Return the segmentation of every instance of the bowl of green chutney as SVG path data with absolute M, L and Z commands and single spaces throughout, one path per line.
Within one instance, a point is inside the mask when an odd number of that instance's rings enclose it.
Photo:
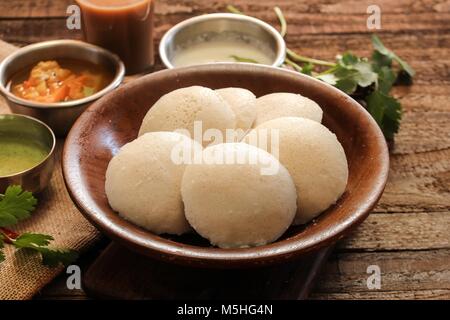
M 45 189 L 51 178 L 55 165 L 55 155 L 56 139 L 52 130 L 44 123 L 39 120 L 28 116 L 13 114 L 0 114 L 0 194 L 4 192 L 9 185 L 21 185 L 23 189 L 35 193 L 37 193 Z

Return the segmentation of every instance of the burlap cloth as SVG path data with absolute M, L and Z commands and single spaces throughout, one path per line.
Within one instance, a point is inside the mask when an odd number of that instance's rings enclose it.
M 91 246 L 99 237 L 98 231 L 84 218 L 71 201 L 64 184 L 60 162 L 63 141 L 59 139 L 57 151 L 57 163 L 49 187 L 38 197 L 39 203 L 37 209 L 30 218 L 17 225 L 13 229 L 18 232 L 27 231 L 52 235 L 55 239 L 51 245 L 60 248 L 70 248 L 82 252 Z M 43 266 L 38 256 L 17 252 L 10 245 L 6 245 L 4 250 L 6 254 L 6 260 L 0 264 L 0 300 L 11 299 L 29 299 L 63 270 L 63 267 L 51 268 Z M 0 61 L 17 48 L 0 40 Z M 0 114 L 11 113 L 5 102 L 0 96 Z

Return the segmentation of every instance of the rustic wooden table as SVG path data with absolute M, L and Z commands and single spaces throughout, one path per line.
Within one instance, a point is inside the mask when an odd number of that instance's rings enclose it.
M 401 129 L 392 152 L 390 176 L 384 195 L 371 215 L 350 237 L 340 242 L 324 268 L 312 294 L 312 299 L 450 299 L 450 53 L 450 2 L 446 0 L 405 0 L 335 1 L 327 0 L 313 1 L 291 0 L 269 1 L 247 0 L 215 0 L 157 0 L 156 33 L 158 38 L 175 23 L 192 16 L 204 13 L 224 11 L 226 4 L 232 3 L 250 14 L 274 24 L 278 23 L 271 7 L 278 5 L 284 10 L 288 23 L 288 45 L 305 55 L 332 60 L 336 54 L 349 50 L 366 57 L 371 53 L 370 32 L 366 27 L 367 7 L 373 3 L 381 7 L 382 27 L 378 32 L 386 45 L 410 63 L 418 72 L 413 86 L 395 88 L 395 95 L 400 98 L 404 111 Z M 81 38 L 80 31 L 67 30 L 65 12 L 71 0 L 0 0 L 0 39 L 20 46 L 44 40 L 64 38 Z M 61 276 L 45 288 L 36 298 L 43 299 L 85 299 L 86 295 L 80 290 L 70 291 L 65 288 L 65 278 Z M 367 286 L 367 268 L 371 265 L 378 265 L 381 271 L 381 288 L 370 290 Z M 86 268 L 108 243 L 104 239 L 98 246 L 81 258 L 81 265 Z

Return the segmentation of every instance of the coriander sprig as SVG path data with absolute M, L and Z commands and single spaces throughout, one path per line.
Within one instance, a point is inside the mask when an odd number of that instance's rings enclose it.
M 286 36 L 287 32 L 287 24 L 286 20 L 282 11 L 278 6 L 274 7 L 275 14 L 276 14 L 280 22 L 280 26 L 281 28 L 280 33 L 283 38 Z
M 326 61 L 303 56 L 287 48 L 284 64 L 301 73 L 306 74 L 332 85 L 355 98 L 369 111 L 384 133 L 386 139 L 391 140 L 398 131 L 402 114 L 401 104 L 394 97 L 390 95 L 390 91 L 395 84 L 411 84 L 415 71 L 402 59 L 393 52 L 386 48 L 378 36 L 372 35 L 372 43 L 374 50 L 370 58 L 359 57 L 349 52 L 337 56 L 335 62 Z M 280 35 L 285 38 L 287 32 L 287 23 L 283 13 L 279 7 L 275 7 L 274 11 L 280 23 Z M 231 13 L 242 14 L 242 12 L 230 4 L 227 8 Z
M 15 224 L 24 219 L 29 217 L 31 213 L 35 208 L 37 201 L 30 192 L 24 192 L 20 186 L 9 186 L 6 191 L 5 194 L 0 196 L 0 227 L 7 227 Z
M 2 250 L 5 244 L 13 245 L 17 249 L 39 253 L 41 255 L 43 264 L 50 267 L 56 266 L 60 264 L 67 265 L 77 259 L 78 255 L 76 251 L 72 250 L 61 250 L 48 248 L 50 241 L 55 239 L 51 236 L 42 234 L 28 233 L 19 234 L 11 230 L 6 228 L 16 224 L 20 221 L 29 217 L 34 210 L 37 204 L 37 199 L 33 196 L 31 192 L 23 191 L 20 186 L 11 186 L 6 189 L 5 194 L 0 194 L 0 262 L 5 261 L 5 256 Z

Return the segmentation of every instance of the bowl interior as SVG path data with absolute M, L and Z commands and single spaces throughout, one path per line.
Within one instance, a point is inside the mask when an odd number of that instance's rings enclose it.
M 50 153 L 56 143 L 55 138 L 50 128 L 40 121 L 36 119 L 27 116 L 11 114 L 2 114 L 0 117 L 0 137 L 10 137 L 32 141 L 40 145 L 49 153 Z
M 334 242 L 355 226 L 364 220 L 381 195 L 387 178 L 388 166 L 388 154 L 385 141 L 378 127 L 369 114 L 354 100 L 332 87 L 306 76 L 276 68 L 241 64 L 216 64 L 161 71 L 132 82 L 114 91 L 96 102 L 77 120 L 66 141 L 63 157 L 63 170 L 68 190 L 77 206 L 92 223 L 115 240 L 143 254 L 166 260 L 189 265 L 216 267 L 232 267 L 253 266 L 281 262 Z M 345 193 L 336 204 L 321 215 L 313 222 L 304 227 L 293 227 L 279 240 L 274 243 L 254 248 L 236 249 L 220 249 L 208 246 L 208 242 L 195 235 L 179 237 L 160 237 L 144 230 L 121 218 L 109 207 L 104 188 L 106 168 L 111 158 L 126 143 L 136 138 L 142 120 L 149 108 L 163 95 L 178 88 L 192 85 L 200 85 L 212 88 L 235 87 L 247 88 L 259 96 L 274 92 L 289 92 L 302 94 L 316 101 L 324 110 L 324 125 L 336 134 L 346 153 L 349 165 L 349 179 Z
M 14 114 L 0 114 L 0 140 L 10 144 L 20 144 L 24 142 L 28 145 L 31 144 L 38 147 L 45 152 L 45 156 L 42 160 L 31 163 L 30 166 L 25 169 L 5 175 L 0 175 L 0 193 L 3 193 L 9 185 L 21 185 L 24 190 L 35 192 L 41 191 L 46 185 L 53 169 L 54 165 L 53 161 L 56 144 L 56 139 L 54 134 L 50 128 L 42 122 L 36 119 L 27 116 Z

